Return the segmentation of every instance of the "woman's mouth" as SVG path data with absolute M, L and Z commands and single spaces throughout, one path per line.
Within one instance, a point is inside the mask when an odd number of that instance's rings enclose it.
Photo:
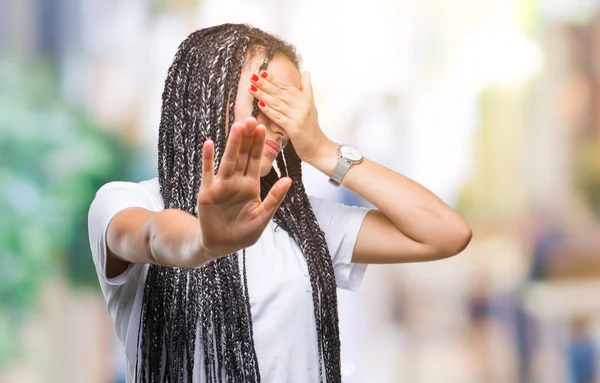
M 265 143 L 264 149 L 270 153 L 276 158 L 279 153 L 281 148 L 279 144 L 277 142 L 270 140 L 266 140 Z

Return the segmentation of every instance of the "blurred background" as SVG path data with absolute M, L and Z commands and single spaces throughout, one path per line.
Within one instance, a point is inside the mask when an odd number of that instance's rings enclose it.
M 339 292 L 344 383 L 430 382 L 461 383 L 598 383 L 600 334 L 600 1 L 596 0 L 236 0 L 0 0 L 0 383 L 77 382 L 124 383 L 124 359 L 96 279 L 87 238 L 87 210 L 97 188 L 111 180 L 139 181 L 156 176 L 157 136 L 163 81 L 178 44 L 193 30 L 225 22 L 246 22 L 279 35 L 296 45 L 303 57 L 303 69 L 311 71 L 321 126 L 331 139 L 356 145 L 367 156 L 422 183 L 463 214 L 473 226 L 474 236 L 469 248 L 454 258 L 432 263 L 369 267 L 358 293 Z M 325 176 L 307 166 L 305 180 L 309 193 L 357 206 L 367 203 L 343 188 L 330 187 Z

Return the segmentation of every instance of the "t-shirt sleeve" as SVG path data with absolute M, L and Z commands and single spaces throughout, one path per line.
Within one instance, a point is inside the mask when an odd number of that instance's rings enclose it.
M 364 219 L 366 215 L 372 208 L 361 207 L 344 205 L 344 204 L 313 196 L 309 196 L 310 202 L 319 224 L 324 233 L 333 264 L 336 281 L 338 287 L 343 289 L 355 291 L 359 286 L 366 270 L 367 264 L 352 263 L 352 257 L 357 238 Z
M 152 197 L 148 191 L 140 184 L 127 182 L 111 182 L 99 189 L 90 207 L 88 215 L 88 230 L 91 252 L 98 276 L 101 282 L 116 286 L 124 284 L 132 270 L 136 265 L 130 265 L 128 269 L 117 277 L 112 278 L 108 278 L 106 274 L 106 261 L 107 257 L 106 234 L 108 226 L 112 218 L 119 212 L 130 207 L 139 207 L 155 211 Z

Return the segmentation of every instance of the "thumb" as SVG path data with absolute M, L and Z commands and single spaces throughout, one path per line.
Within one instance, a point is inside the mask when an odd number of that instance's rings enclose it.
M 301 78 L 301 86 L 302 92 L 307 93 L 312 96 L 313 92 L 313 90 L 311 80 L 310 72 L 307 71 L 302 73 Z
M 292 183 L 292 179 L 288 177 L 283 177 L 275 183 L 268 194 L 264 200 L 262 204 L 265 213 L 270 220 L 280 205 L 283 201 Z

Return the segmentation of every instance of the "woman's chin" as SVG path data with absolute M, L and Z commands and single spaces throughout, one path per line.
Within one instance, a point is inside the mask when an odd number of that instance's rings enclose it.
M 263 157 L 262 160 L 260 172 L 260 177 L 264 177 L 269 174 L 275 162 L 274 158 L 272 161 L 270 158 Z
M 260 176 L 261 178 L 267 176 L 270 172 L 272 168 L 272 165 L 267 168 L 268 167 L 261 167 Z

